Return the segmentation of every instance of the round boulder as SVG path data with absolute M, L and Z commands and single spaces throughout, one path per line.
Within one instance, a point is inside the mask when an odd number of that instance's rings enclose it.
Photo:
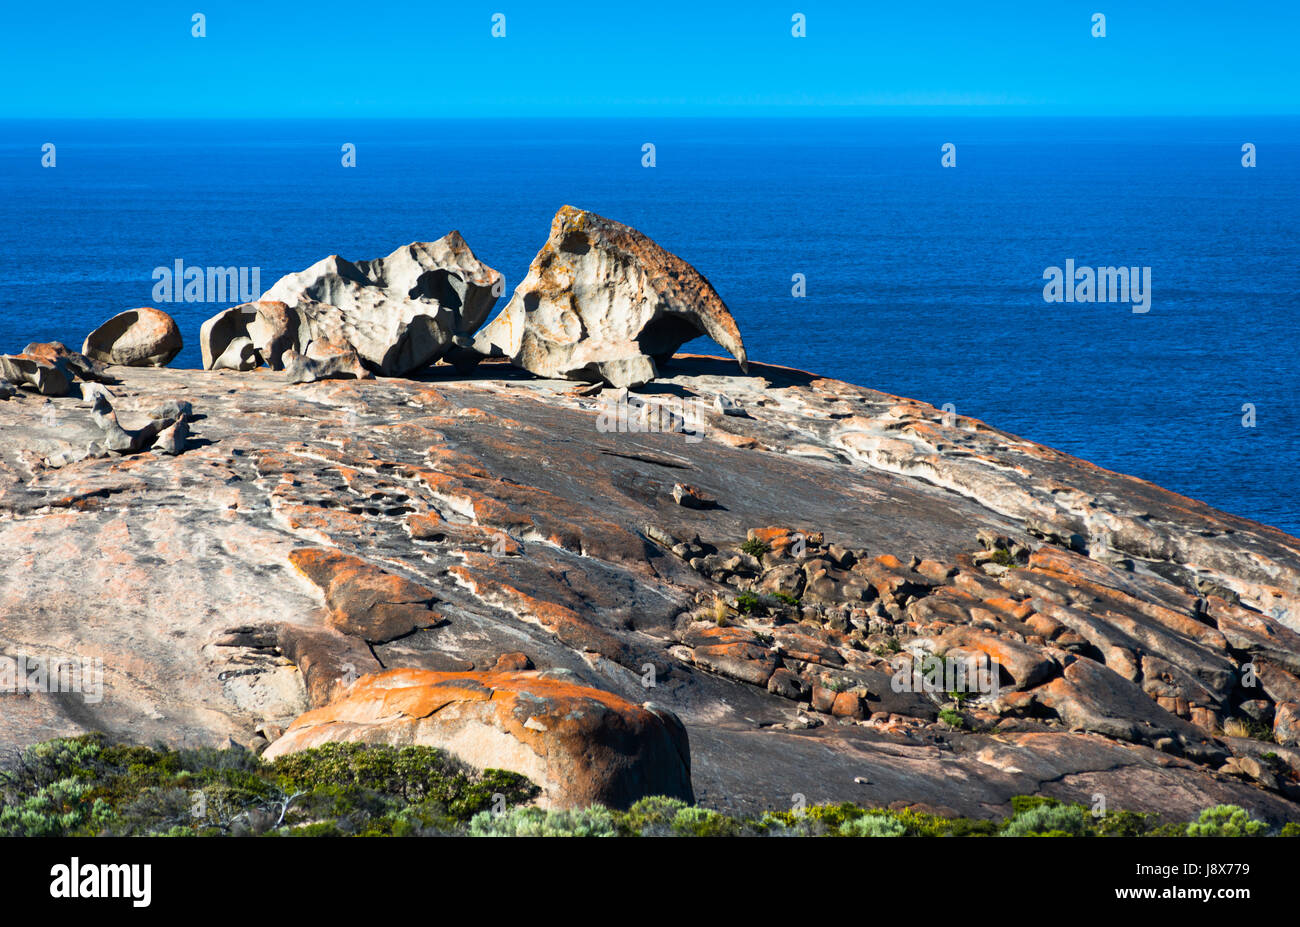
M 693 803 L 687 732 L 674 713 L 648 703 L 639 707 L 614 694 L 535 672 L 445 672 L 400 668 L 360 677 L 341 698 L 299 716 L 263 755 L 269 759 L 332 742 L 351 741 L 376 744 L 434 746 L 477 768 L 500 768 L 524 775 L 543 790 L 538 803 L 546 807 L 584 807 L 596 803 L 621 809 L 648 795 L 665 795 Z
M 174 320 L 166 313 L 150 307 L 142 307 L 124 311 L 109 319 L 90 334 L 84 342 L 82 353 L 94 360 L 109 364 L 128 366 L 166 366 L 179 352 L 183 345 L 180 331 Z

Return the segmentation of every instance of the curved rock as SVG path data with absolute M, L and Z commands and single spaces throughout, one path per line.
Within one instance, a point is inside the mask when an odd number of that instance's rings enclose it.
M 257 320 L 256 304 L 246 304 L 226 309 L 209 319 L 202 325 L 200 333 L 200 347 L 204 369 L 252 370 L 258 365 L 255 346 L 248 333 L 250 325 Z
M 296 324 L 287 316 L 274 322 L 265 311 L 257 316 L 265 334 L 255 333 L 254 342 L 260 352 L 264 343 L 279 338 L 286 345 L 295 337 L 298 353 L 307 354 L 307 346 L 315 339 L 350 343 L 367 367 L 382 376 L 402 376 L 435 362 L 453 347 L 455 338 L 471 336 L 487 318 L 503 288 L 502 275 L 477 259 L 459 232 L 454 231 L 434 242 L 418 242 L 400 247 L 384 258 L 352 263 L 334 254 L 305 270 L 279 279 L 263 296 L 258 306 L 274 300 L 297 312 Z M 279 358 L 272 349 L 264 359 L 274 367 Z
M 446 750 L 472 766 L 502 768 L 525 775 L 543 789 L 542 805 L 580 808 L 595 803 L 623 809 L 644 795 L 666 795 L 693 802 L 687 737 L 683 725 L 670 711 L 638 706 L 610 693 L 529 672 L 439 672 L 399 669 L 362 677 L 343 699 L 300 716 L 266 752 L 267 759 L 334 741 L 428 745 Z
M 166 313 L 151 307 L 141 307 L 118 313 L 87 335 L 81 352 L 93 360 L 109 364 L 144 367 L 148 366 L 165 367 L 183 348 L 182 336 L 174 320 Z
M 549 237 L 502 313 L 475 338 L 474 349 L 484 356 L 501 356 L 541 377 L 583 380 L 603 380 L 619 387 L 644 384 L 658 375 L 656 363 L 668 360 L 685 342 L 706 334 L 728 351 L 747 369 L 747 357 L 736 323 L 716 291 L 696 269 L 631 227 L 570 206 L 563 206 L 553 219 Z

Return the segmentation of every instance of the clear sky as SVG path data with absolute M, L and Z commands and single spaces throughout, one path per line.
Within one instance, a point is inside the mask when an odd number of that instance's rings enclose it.
M 1136 0 L 906 0 L 709 2 L 705 0 L 490 0 L 469 2 L 216 0 L 173 2 L 6 2 L 0 8 L 0 117 L 404 117 L 487 116 L 922 113 L 957 105 L 981 112 L 1184 114 L 1300 113 L 1300 0 Z M 1091 37 L 1093 13 L 1106 14 L 1106 38 Z M 806 16 L 806 38 L 791 37 L 792 15 Z M 206 16 L 206 38 L 192 37 L 192 14 Z M 505 38 L 491 36 L 493 14 L 505 13 Z

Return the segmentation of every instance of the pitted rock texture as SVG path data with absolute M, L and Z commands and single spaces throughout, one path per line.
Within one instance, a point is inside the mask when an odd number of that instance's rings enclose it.
M 112 317 L 89 334 L 84 342 L 81 353 L 101 363 L 130 366 L 166 366 L 183 348 L 183 340 L 177 324 L 168 314 L 152 307 L 142 307 L 124 311 Z
M 0 653 L 104 660 L 103 700 L 67 693 L 0 694 L 0 742 L 8 749 L 60 734 L 99 729 L 135 740 L 198 744 L 286 729 L 303 713 L 348 704 L 365 678 L 389 671 L 521 675 L 590 688 L 679 718 L 689 736 L 691 790 L 703 804 L 743 813 L 787 806 L 792 795 L 976 815 L 1004 814 L 1013 795 L 1034 793 L 1187 817 L 1215 802 L 1235 802 L 1272 821 L 1296 819 L 1300 672 L 1300 540 L 928 405 L 778 367 L 755 365 L 742 377 L 730 360 L 677 356 L 652 389 L 628 393 L 530 377 L 502 363 L 484 362 L 467 375 L 439 366 L 420 379 L 329 380 L 294 385 L 288 372 L 114 368 L 112 409 L 125 430 L 139 430 L 167 402 L 190 403 L 184 454 L 138 452 L 49 463 L 103 434 L 86 399 L 20 391 L 0 405 L 0 537 L 8 559 L 0 580 Z M 998 692 L 950 693 L 894 686 L 928 660 L 953 655 L 998 668 Z M 681 485 L 710 505 L 680 505 Z M 434 698 L 421 682 L 411 698 Z
M 675 716 L 654 706 L 640 707 L 606 691 L 533 672 L 439 672 L 399 669 L 361 678 L 341 699 L 299 717 L 267 751 L 269 758 L 339 740 L 400 745 L 416 744 L 439 747 L 480 768 L 506 768 L 529 777 L 542 791 L 541 805 L 583 807 L 596 803 L 623 809 L 645 795 L 666 795 L 692 802 L 687 734 Z
M 502 356 L 539 376 L 602 381 L 618 386 L 642 385 L 658 377 L 657 364 L 669 359 L 685 342 L 706 334 L 737 358 L 743 371 L 747 359 L 741 336 L 727 307 L 707 280 L 696 269 L 629 226 L 565 205 L 554 217 L 548 239 L 502 313 L 474 339 L 474 350 L 489 356 Z
M 208 330 L 204 341 L 205 367 L 213 367 L 241 337 L 248 337 L 256 359 L 279 370 L 285 350 L 318 359 L 338 353 L 342 345 L 350 346 L 367 369 L 384 376 L 405 375 L 433 363 L 449 351 L 458 337 L 466 340 L 485 322 L 504 286 L 501 274 L 478 260 L 459 233 L 454 231 L 434 242 L 416 242 L 399 248 L 384 258 L 352 263 L 334 254 L 305 270 L 280 279 L 256 303 L 226 311 L 227 321 Z M 324 342 L 336 346 L 327 353 L 312 350 L 312 346 Z

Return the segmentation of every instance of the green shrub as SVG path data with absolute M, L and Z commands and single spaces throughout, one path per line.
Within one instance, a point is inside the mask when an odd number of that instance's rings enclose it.
M 678 813 L 688 807 L 683 800 L 662 796 L 649 796 L 639 800 L 618 817 L 620 834 L 632 836 L 661 836 L 670 833 L 673 822 Z
M 960 729 L 965 727 L 965 719 L 958 711 L 948 708 L 944 708 L 939 711 L 938 716 L 940 720 L 952 727 Z
M 906 826 L 891 815 L 869 813 L 860 817 L 842 823 L 838 831 L 841 836 L 852 837 L 893 837 L 904 836 L 907 832 Z
M 740 550 L 744 553 L 759 559 L 771 549 L 767 543 L 757 538 L 752 538 L 747 540 L 740 545 Z
M 1001 548 L 996 548 L 992 554 L 991 561 L 998 565 L 1010 568 L 1014 568 L 1019 565 L 1013 554 L 1008 550 Z
M 617 836 L 618 830 L 613 813 L 601 806 L 593 806 L 585 809 L 569 810 L 544 810 L 533 807 L 514 808 L 499 814 L 488 811 L 477 813 L 469 823 L 469 836 L 486 837 L 598 837 Z
M 1187 825 L 1186 832 L 1187 836 L 1199 837 L 1230 837 L 1259 836 L 1267 832 L 1268 824 L 1251 818 L 1246 810 L 1236 805 L 1222 804 L 1201 811 L 1197 820 Z
M 1134 837 L 1150 835 L 1160 826 L 1158 814 L 1144 813 L 1120 810 L 1121 811 L 1109 811 L 1099 816 L 1094 816 L 1094 825 L 1097 833 L 1102 836 L 1111 836 Z
M 25 750 L 14 771 L 0 775 L 0 835 L 230 835 L 280 833 L 329 833 L 367 835 L 398 835 L 452 832 L 502 797 L 507 806 L 529 801 L 538 791 L 523 776 L 495 769 L 476 773 L 434 748 L 334 743 L 267 763 L 245 750 L 185 749 L 108 744 L 100 734 L 39 743 Z
M 1001 832 L 1004 836 L 1085 836 L 1091 832 L 1086 810 L 1080 805 L 1049 804 L 1043 803 L 1018 812 L 1004 822 Z
M 671 826 L 673 833 L 681 836 L 704 837 L 717 837 L 738 836 L 741 831 L 741 824 L 734 819 L 717 811 L 698 807 L 686 807 L 679 810 L 673 819 Z

